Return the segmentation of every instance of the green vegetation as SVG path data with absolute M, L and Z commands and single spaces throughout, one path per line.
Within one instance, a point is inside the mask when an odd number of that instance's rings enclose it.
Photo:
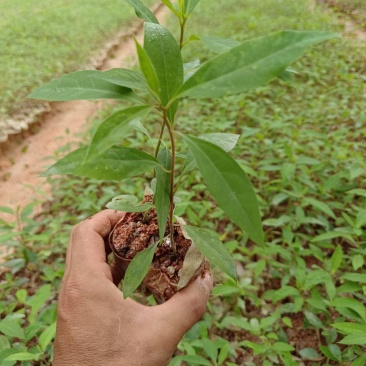
M 347 40 L 335 40 L 316 47 L 304 58 L 292 66 L 298 73 L 295 84 L 291 85 L 278 81 L 245 95 L 199 101 L 193 105 L 183 100 L 183 112 L 176 116 L 187 133 L 208 133 L 218 130 L 242 134 L 234 154 L 241 157 L 240 163 L 253 182 L 260 202 L 267 242 L 264 248 L 258 247 L 229 222 L 221 210 L 214 206 L 195 172 L 186 177 L 177 193 L 185 203 L 178 203 L 176 213 L 185 217 L 192 224 L 217 230 L 236 260 L 239 284 L 216 272 L 217 286 L 205 317 L 189 332 L 179 346 L 180 354 L 170 364 L 179 366 L 184 358 L 189 365 L 344 365 L 361 366 L 365 364 L 366 340 L 365 320 L 366 280 L 365 262 L 366 252 L 366 169 L 365 158 L 364 65 L 365 45 Z M 143 179 L 130 179 L 112 188 L 95 180 L 53 178 L 54 200 L 46 203 L 41 214 L 31 219 L 32 205 L 15 215 L 13 223 L 1 222 L 0 240 L 15 248 L 15 252 L 9 259 L 10 272 L 4 275 L 0 284 L 0 360 L 10 357 L 1 366 L 15 365 L 16 359 L 39 359 L 39 361 L 22 361 L 24 365 L 48 365 L 52 352 L 57 290 L 63 273 L 65 248 L 71 226 L 103 208 L 119 188 L 121 194 L 141 195 L 139 189 Z M 325 14 L 316 8 L 314 13 L 309 10 L 308 1 L 276 0 L 248 1 L 240 8 L 235 0 L 227 0 L 224 7 L 216 2 L 202 0 L 199 6 L 207 9 L 201 17 L 188 21 L 188 33 L 209 34 L 241 40 L 280 29 L 305 29 L 340 30 L 331 14 Z M 124 146 L 140 148 L 148 143 L 147 137 L 139 131 L 125 139 Z M 187 59 L 196 60 L 195 48 L 203 48 L 197 43 L 185 51 Z M 97 123 L 114 111 L 106 110 Z M 206 205 L 199 204 L 203 197 Z
M 55 0 L 51 2 L 43 0 L 3 0 L 1 4 L 0 31 L 0 75 L 1 73 L 0 93 L 2 101 L 0 109 L 0 118 L 6 118 L 24 106 L 24 99 L 31 90 L 53 78 L 80 68 L 85 64 L 92 53 L 98 51 L 105 41 L 122 28 L 127 29 L 135 19 L 133 12 L 124 0 L 107 0 L 102 2 L 97 0 L 82 0 L 78 1 L 60 0 Z M 153 4 L 154 0 L 148 0 L 146 4 Z

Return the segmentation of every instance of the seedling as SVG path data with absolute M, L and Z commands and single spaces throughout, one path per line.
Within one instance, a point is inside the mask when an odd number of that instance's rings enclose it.
M 88 147 L 81 148 L 69 154 L 50 167 L 43 175 L 68 174 L 106 180 L 121 180 L 143 174 L 153 169 L 155 177 L 151 183 L 152 193 L 140 204 L 135 196 L 116 196 L 106 207 L 130 212 L 118 228 L 110 235 L 114 241 L 121 237 L 130 243 L 112 244 L 114 252 L 122 255 L 122 266 L 127 269 L 123 285 L 124 297 L 131 296 L 148 272 L 154 259 L 153 269 L 164 266 L 160 258 L 164 254 L 168 264 L 160 275 L 168 279 L 168 284 L 156 295 L 160 301 L 164 301 L 181 288 L 205 266 L 204 260 L 197 258 L 203 255 L 213 264 L 235 280 L 236 276 L 233 260 L 215 232 L 187 225 L 181 219 L 174 217 L 174 195 L 184 175 L 196 167 L 200 172 L 209 192 L 226 215 L 258 245 L 264 244 L 260 213 L 255 192 L 245 172 L 229 153 L 234 148 L 239 135 L 216 133 L 196 136 L 181 134 L 178 110 L 181 98 L 217 98 L 248 91 L 267 83 L 276 78 L 289 78 L 288 65 L 301 57 L 308 47 L 318 42 L 334 37 L 334 33 L 313 31 L 282 31 L 241 43 L 234 40 L 195 35 L 185 36 L 187 21 L 200 0 L 180 0 L 174 4 L 167 0 L 161 0 L 178 19 L 180 33 L 177 41 L 170 31 L 160 24 L 154 14 L 139 0 L 127 0 L 134 8 L 138 17 L 144 20 L 144 45 L 136 44 L 140 71 L 119 68 L 104 72 L 91 70 L 71 73 L 42 86 L 31 94 L 30 98 L 58 101 L 108 99 L 128 101 L 133 105 L 111 115 L 97 129 Z M 122 146 L 121 141 L 136 129 L 149 134 L 143 123 L 148 114 L 154 114 L 160 119 L 160 133 L 152 153 Z M 181 50 L 192 42 L 201 42 L 218 54 L 203 64 L 198 60 L 183 60 Z M 135 236 L 145 232 L 155 225 L 157 231 L 142 239 Z M 187 150 L 177 151 L 177 139 L 184 141 Z M 178 158 L 183 169 L 177 170 Z M 183 258 L 186 253 L 188 259 L 183 262 Z

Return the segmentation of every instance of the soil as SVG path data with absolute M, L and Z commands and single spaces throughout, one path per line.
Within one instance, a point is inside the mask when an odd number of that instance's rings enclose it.
M 159 303 L 167 300 L 177 292 L 177 286 L 180 278 L 179 271 L 183 266 L 183 261 L 188 250 L 191 245 L 191 241 L 185 238 L 179 225 L 174 227 L 174 242 L 177 250 L 175 254 L 170 241 L 170 227 L 167 225 L 165 233 L 165 238 L 162 243 L 156 250 L 150 270 L 143 283 L 146 288 L 151 292 Z M 125 269 L 137 253 L 159 242 L 159 233 L 156 210 L 152 208 L 144 218 L 144 213 L 127 213 L 123 219 L 116 225 L 112 233 L 110 243 L 112 249 L 116 256 L 116 261 Z M 149 196 L 142 202 L 151 202 L 153 197 Z
M 357 19 L 353 15 L 353 13 L 347 13 L 341 9 L 335 6 L 334 0 L 315 0 L 318 2 L 328 6 L 328 9 L 335 9 L 340 14 L 339 19 L 340 23 L 344 25 L 344 35 L 349 38 L 354 38 L 358 40 L 366 40 L 366 30 L 359 24 Z M 345 16 L 341 16 L 342 12 Z M 324 11 L 327 10 L 323 7 Z

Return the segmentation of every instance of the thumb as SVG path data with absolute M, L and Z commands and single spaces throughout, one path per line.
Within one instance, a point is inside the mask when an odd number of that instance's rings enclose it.
M 185 288 L 177 293 L 165 303 L 156 307 L 159 318 L 167 322 L 166 326 L 170 329 L 169 333 L 171 340 L 175 340 L 177 344 L 186 332 L 202 317 L 205 312 L 210 293 L 213 286 L 213 278 L 210 271 L 206 271 L 203 275 L 198 278 Z

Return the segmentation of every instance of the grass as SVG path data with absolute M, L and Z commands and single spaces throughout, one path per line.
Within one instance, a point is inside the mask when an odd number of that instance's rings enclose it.
M 34 88 L 62 74 L 82 68 L 91 56 L 102 47 L 103 43 L 123 28 L 127 29 L 136 18 L 133 12 L 126 2 L 122 0 L 108 0 L 101 2 L 97 0 L 82 0 L 78 1 L 62 0 L 55 0 L 51 2 L 43 0 L 5 0 L 1 3 L 0 34 L 0 73 L 2 77 L 0 85 L 0 93 L 2 101 L 0 109 L 0 119 L 8 118 L 26 104 L 32 106 L 30 102 L 25 103 L 25 97 Z M 147 4 L 153 4 L 154 0 L 149 0 Z
M 254 184 L 260 201 L 267 242 L 264 248 L 257 247 L 232 225 L 218 208 L 197 202 L 210 197 L 202 189 L 199 175 L 194 172 L 184 180 L 177 194 L 184 202 L 177 204 L 176 213 L 183 216 L 192 224 L 216 229 L 236 259 L 239 280 L 237 284 L 215 271 L 216 285 L 206 315 L 185 337 L 179 346 L 179 356 L 171 361 L 171 366 L 181 365 L 186 356 L 191 356 L 188 365 L 226 365 L 287 365 L 330 365 L 357 366 L 366 364 L 365 322 L 366 284 L 365 260 L 366 254 L 366 187 L 364 87 L 364 61 L 365 47 L 355 41 L 338 39 L 313 48 L 304 58 L 291 66 L 299 72 L 294 85 L 276 81 L 251 93 L 219 100 L 185 101 L 177 122 L 185 132 L 198 130 L 202 133 L 220 130 L 242 134 L 234 153 Z M 44 204 L 43 211 L 32 219 L 32 205 L 14 214 L 14 222 L 2 223 L 1 240 L 17 249 L 7 264 L 11 270 L 0 282 L 0 334 L 0 359 L 25 351 L 39 354 L 39 360 L 22 364 L 45 365 L 50 363 L 52 351 L 52 337 L 40 349 L 40 337 L 55 321 L 56 297 L 64 266 L 64 252 L 71 226 L 104 207 L 111 197 L 122 193 L 142 196 L 143 179 L 130 179 L 114 186 L 95 181 L 69 178 L 53 178 L 54 200 Z M 227 0 L 224 7 L 217 2 L 202 0 L 199 6 L 202 12 L 189 22 L 190 30 L 197 34 L 215 34 L 241 40 L 281 29 L 317 29 L 341 31 L 332 13 L 323 14 L 318 7 L 312 12 L 307 1 L 277 0 L 247 1 L 243 7 L 238 7 L 236 0 Z M 185 53 L 185 61 L 192 61 L 203 53 L 199 44 L 193 44 Z M 140 147 L 146 144 L 146 137 L 138 133 L 124 142 L 128 146 Z M 98 122 L 112 111 L 104 110 Z M 146 123 L 154 131 L 154 120 Z M 363 336 L 353 337 L 356 328 Z M 2 362 L 1 366 L 9 366 L 12 362 Z M 5 329 L 10 322 L 12 333 Z M 210 55 L 208 50 L 202 59 Z

